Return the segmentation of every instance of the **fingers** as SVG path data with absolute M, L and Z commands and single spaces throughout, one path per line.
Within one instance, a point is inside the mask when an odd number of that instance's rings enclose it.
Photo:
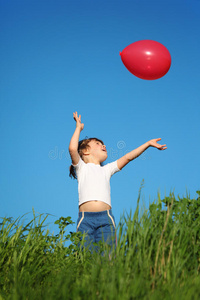
M 160 138 L 155 139 L 153 140 L 153 144 L 154 144 L 157 149 L 158 147 L 158 150 L 163 150 L 167 149 L 166 144 L 161 145 L 158 143 L 156 143 L 162 139 Z M 155 145 L 154 143 L 155 141 Z
M 167 149 L 166 144 L 162 145 L 161 144 L 159 148 L 157 149 L 162 150 L 163 150 Z
M 76 112 L 74 112 L 73 115 L 74 120 L 76 121 L 80 120 L 78 121 L 81 121 L 81 116 L 80 114 L 78 118 L 78 113 Z
M 73 115 L 73 117 L 76 122 L 76 127 L 80 128 L 82 131 L 84 127 L 84 125 L 82 122 L 81 124 L 81 116 L 80 114 L 79 117 L 77 112 L 74 112 Z
M 153 139 L 152 142 L 152 146 L 156 147 L 158 150 L 163 150 L 167 149 L 166 144 L 161 145 L 157 142 L 161 140 L 161 138 L 156 138 L 158 139 Z
M 73 113 L 73 117 L 76 121 L 77 116 L 77 112 Z

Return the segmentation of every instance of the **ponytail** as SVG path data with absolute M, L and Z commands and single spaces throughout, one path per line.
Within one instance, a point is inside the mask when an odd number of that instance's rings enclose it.
M 77 177 L 74 166 L 72 164 L 69 168 L 69 174 L 70 178 L 77 179 Z

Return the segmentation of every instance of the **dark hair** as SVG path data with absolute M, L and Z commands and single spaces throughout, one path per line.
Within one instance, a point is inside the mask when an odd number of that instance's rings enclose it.
M 78 152 L 81 158 L 83 157 L 83 150 L 88 148 L 90 146 L 88 145 L 90 141 L 94 140 L 99 142 L 103 144 L 104 145 L 103 141 L 97 138 L 93 137 L 94 138 L 86 138 L 80 141 L 79 140 L 78 147 Z M 69 171 L 69 176 L 72 178 L 77 179 L 77 177 L 74 166 L 72 164 L 69 169 L 70 173 Z

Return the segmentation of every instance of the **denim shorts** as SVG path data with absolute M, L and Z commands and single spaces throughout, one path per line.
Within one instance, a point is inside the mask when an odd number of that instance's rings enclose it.
M 92 247 L 93 243 L 97 243 L 100 241 L 104 242 L 109 245 L 112 246 L 116 246 L 117 242 L 116 235 L 116 230 L 115 219 L 112 213 L 112 209 L 104 211 L 96 212 L 79 212 L 79 214 L 77 222 L 77 232 L 79 231 L 82 233 L 86 233 L 85 242 L 84 246 L 89 246 L 90 250 Z

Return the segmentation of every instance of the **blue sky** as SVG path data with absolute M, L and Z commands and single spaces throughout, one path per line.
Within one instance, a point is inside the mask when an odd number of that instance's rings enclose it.
M 161 137 L 168 147 L 167 151 L 159 151 L 155 149 L 149 149 L 140 157 L 133 161 L 111 179 L 111 196 L 113 210 L 117 224 L 123 212 L 135 209 L 139 189 L 143 179 L 142 199 L 147 207 L 156 198 L 159 190 L 162 198 L 173 190 L 176 195 L 185 196 L 187 190 L 191 197 L 196 197 L 196 190 L 199 190 L 200 144 L 199 134 L 200 130 L 199 68 L 200 24 L 199 12 L 200 4 L 199 0 L 147 1 L 140 0 L 114 1 L 78 1 L 42 0 L 38 1 L 24 0 L 13 1 L 9 0 L 0 0 L 0 37 L 1 41 L 0 52 L 1 145 L 0 149 L 1 165 L 1 189 L 0 216 L 17 217 L 32 211 L 33 206 L 37 213 L 48 213 L 54 215 L 52 222 L 62 216 L 71 216 L 76 223 L 78 211 L 78 199 L 77 182 L 69 178 L 68 169 L 71 162 L 68 153 L 69 142 L 75 128 L 75 123 L 72 115 L 75 110 L 82 115 L 82 121 L 85 125 L 80 138 L 95 136 L 103 140 L 108 150 L 108 162 L 112 161 L 153 138 Z M 172 56 L 172 64 L 168 73 L 161 79 L 150 81 L 140 79 L 131 74 L 124 66 L 119 55 L 120 51 L 133 42 L 144 39 L 156 40 L 166 46 Z

